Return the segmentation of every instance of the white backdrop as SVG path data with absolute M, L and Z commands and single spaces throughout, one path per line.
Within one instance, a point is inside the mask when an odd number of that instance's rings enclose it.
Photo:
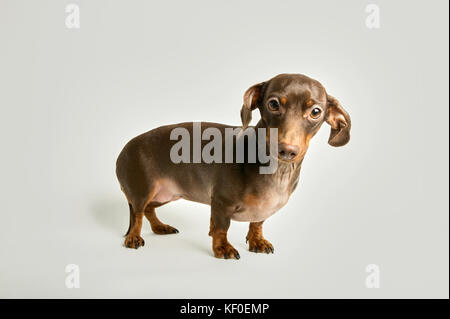
M 448 1 L 371 1 L 380 7 L 380 29 L 366 27 L 366 1 L 91 1 L 71 0 L 80 7 L 80 29 L 66 29 L 65 1 L 0 1 L 0 131 L 1 135 L 0 297 L 136 297 L 311 298 L 448 297 Z M 211 121 L 237 125 L 244 90 L 281 72 L 305 74 L 318 80 L 341 102 L 353 118 L 352 140 L 347 147 L 333 148 L 327 144 L 329 129 L 326 123 L 312 142 L 304 163 L 299 187 L 286 206 L 265 223 L 265 235 L 275 246 L 275 255 L 252 254 L 245 247 L 246 223 L 232 223 L 229 239 L 242 255 L 239 261 L 213 259 L 208 231 L 209 207 L 181 200 L 158 209 L 160 219 L 180 229 L 179 235 L 154 236 L 147 222 L 142 232 L 147 245 L 139 250 L 127 250 L 121 245 L 128 225 L 128 208 L 115 176 L 115 159 L 126 142 L 134 136 L 161 125 L 187 121 Z M 78 264 L 80 271 L 80 288 L 68 289 L 65 284 L 67 264 Z M 375 263 L 380 269 L 380 288 L 366 288 L 366 266 Z

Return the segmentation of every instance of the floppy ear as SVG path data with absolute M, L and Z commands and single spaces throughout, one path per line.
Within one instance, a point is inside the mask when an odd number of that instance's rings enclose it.
M 337 99 L 327 94 L 327 101 L 328 107 L 327 111 L 326 122 L 331 126 L 331 130 L 328 142 L 331 145 L 337 147 L 347 144 L 350 139 L 351 120 L 349 115 L 342 107 Z
M 241 109 L 241 118 L 243 126 L 241 130 L 245 130 L 248 126 L 252 118 L 252 111 L 256 109 L 260 100 L 264 83 L 264 82 L 252 86 L 245 92 L 243 100 L 243 105 Z

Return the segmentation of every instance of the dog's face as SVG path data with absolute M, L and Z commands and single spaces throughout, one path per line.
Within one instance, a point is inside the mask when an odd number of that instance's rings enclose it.
M 240 113 L 244 130 L 248 125 L 251 119 L 251 112 L 258 107 L 265 128 L 278 128 L 278 156 L 280 160 L 289 162 L 300 161 L 306 153 L 310 139 L 314 136 L 325 121 L 332 127 L 328 143 L 333 146 L 343 146 L 349 141 L 351 124 L 350 117 L 335 98 L 327 94 L 325 88 L 317 81 L 301 74 L 281 74 L 268 81 L 256 84 L 248 89 L 244 95 L 244 103 Z

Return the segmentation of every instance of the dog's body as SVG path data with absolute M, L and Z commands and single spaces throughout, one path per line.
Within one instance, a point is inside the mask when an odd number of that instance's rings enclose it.
M 350 118 L 335 99 L 327 95 L 325 89 L 316 81 L 302 75 L 280 75 L 270 80 L 256 85 L 247 90 L 241 112 L 244 130 L 251 119 L 251 111 L 258 107 L 261 113 L 261 119 L 255 128 L 278 128 L 279 155 L 278 168 L 274 174 L 259 174 L 259 163 L 174 163 L 170 157 L 170 151 L 176 141 L 170 139 L 171 130 L 181 127 L 187 129 L 192 135 L 193 123 L 185 123 L 160 127 L 139 136 L 130 141 L 121 152 L 117 161 L 117 176 L 130 206 L 130 224 L 125 241 L 125 247 L 136 248 L 145 244 L 140 235 L 143 215 L 149 220 L 153 231 L 158 234 L 178 233 L 176 229 L 159 221 L 155 213 L 155 208 L 180 198 L 206 204 L 211 206 L 211 219 L 210 234 L 213 238 L 213 250 L 216 257 L 239 259 L 239 254 L 228 241 L 226 236 L 231 220 L 250 222 L 250 228 L 247 236 L 251 252 L 273 252 L 273 247 L 262 235 L 262 222 L 285 205 L 297 185 L 302 161 L 305 155 L 310 139 L 319 129 L 324 120 L 332 126 L 329 144 L 336 146 L 343 145 L 349 141 Z M 213 123 L 201 123 L 203 129 L 214 127 L 224 133 L 225 128 L 234 127 Z

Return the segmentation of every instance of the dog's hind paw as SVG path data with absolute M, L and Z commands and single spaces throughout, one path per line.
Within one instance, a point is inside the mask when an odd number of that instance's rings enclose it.
M 175 228 L 169 225 L 163 224 L 162 224 L 154 227 L 152 227 L 152 231 L 156 234 L 160 235 L 171 234 L 179 233 L 179 231 Z

